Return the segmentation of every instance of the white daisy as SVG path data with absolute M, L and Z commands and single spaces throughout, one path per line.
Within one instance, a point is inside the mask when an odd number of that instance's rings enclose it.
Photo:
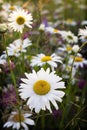
M 11 5 L 10 3 L 4 2 L 2 6 L 2 7 L 6 12 L 10 12 L 19 8 L 21 8 L 19 6 L 15 5 Z
M 6 59 L 6 55 L 4 54 L 3 53 L 0 57 L 0 64 L 5 65 L 3 64 L 7 63 Z
M 62 58 L 58 56 L 54 53 L 50 56 L 47 55 L 46 57 L 46 55 L 41 53 L 41 54 L 36 55 L 38 56 L 33 56 L 32 60 L 31 61 L 31 66 L 42 66 L 47 63 L 48 64 L 52 67 L 54 68 L 58 67 L 57 66 L 58 61 L 60 63 L 62 63 L 61 59 Z
M 76 37 L 71 31 L 59 31 L 59 32 L 61 35 L 63 39 L 64 40 L 69 43 L 77 43 L 78 41 L 77 35 Z
M 66 52 L 66 55 L 68 53 L 69 55 L 72 51 L 72 46 L 68 44 L 61 47 L 58 47 L 57 51 L 58 51 L 62 53 L 62 52 Z
M 87 26 L 86 29 L 79 29 L 78 36 L 80 36 L 80 39 L 83 40 L 87 40 Z
M 27 73 L 25 73 L 25 74 L 27 78 L 22 78 L 23 83 L 20 84 L 19 90 L 21 98 L 25 100 L 28 99 L 27 101 L 27 105 L 29 105 L 29 107 L 32 111 L 34 109 L 36 113 L 39 113 L 41 109 L 44 110 L 48 109 L 51 113 L 52 112 L 50 102 L 53 104 L 56 109 L 58 109 L 58 105 L 56 101 L 61 102 L 62 102 L 62 99 L 61 99 L 64 95 L 65 93 L 59 89 L 65 88 L 64 83 L 62 80 L 61 82 L 62 78 L 56 75 L 55 72 L 56 71 L 50 72 L 50 71 L 49 67 L 46 71 L 42 68 L 41 70 L 36 73 L 33 69 L 33 72 L 29 74 Z
M 14 129 L 19 130 L 21 126 L 25 129 L 23 130 L 29 130 L 28 126 L 26 125 L 34 125 L 34 121 L 28 117 L 32 116 L 31 115 L 31 114 L 28 113 L 24 114 L 22 112 L 20 116 L 18 112 L 12 112 L 8 120 L 4 125 L 3 127 L 8 127 L 6 128 L 12 127 L 12 129 Z M 20 127 L 20 123 L 21 121 L 21 125 Z
M 9 27 L 10 27 L 15 31 L 21 32 L 22 34 L 23 30 L 23 29 L 25 25 L 30 28 L 32 28 L 31 23 L 32 25 L 32 21 L 33 19 L 31 13 L 27 13 L 29 12 L 21 9 L 18 9 L 16 10 L 11 13 L 10 14 L 8 19 L 9 23 L 8 22 Z
M 74 57 L 72 56 L 70 57 L 69 64 L 72 64 L 73 60 L 74 59 L 74 67 L 78 68 L 79 67 L 83 67 L 85 63 L 86 64 L 87 64 L 87 60 L 83 58 L 81 54 L 79 52 L 76 57 L 75 56 L 75 60 Z
M 59 33 L 59 30 L 49 26 L 47 27 L 45 27 L 45 32 L 50 32 L 48 33 L 54 34 Z
M 78 52 L 80 47 L 77 45 L 73 45 L 72 50 L 72 51 L 76 53 L 77 52 Z
M 14 56 L 18 57 L 19 56 L 21 52 L 26 52 L 26 48 L 31 45 L 31 41 L 27 38 L 22 41 L 21 39 L 18 39 L 16 40 L 7 47 L 8 56 Z
M 76 26 L 77 23 L 75 23 L 77 22 L 72 19 L 68 19 L 62 22 L 64 23 L 64 24 L 72 26 Z

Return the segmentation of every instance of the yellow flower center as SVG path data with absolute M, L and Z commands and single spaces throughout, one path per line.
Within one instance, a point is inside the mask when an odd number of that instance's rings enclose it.
M 14 6 L 10 6 L 9 9 L 10 10 L 15 10 L 15 7 Z
M 50 85 L 47 81 L 43 80 L 40 80 L 36 82 L 33 87 L 35 93 L 39 95 L 43 95 L 47 94 L 50 90 Z
M 21 16 L 19 16 L 19 18 L 18 16 L 16 20 L 17 24 L 21 25 L 25 23 L 25 18 Z
M 83 60 L 83 58 L 81 57 L 75 57 L 75 61 L 78 62 L 82 62 Z
M 68 50 L 66 51 L 71 51 L 72 49 L 73 48 L 69 46 L 65 48 Z
M 19 114 L 15 114 L 13 118 L 13 121 L 16 122 L 21 122 L 19 121 L 23 122 L 24 120 L 24 116 L 22 115 L 19 116 Z
M 44 62 L 51 61 L 52 60 L 51 56 L 45 56 L 41 58 L 41 61 Z
M 54 33 L 57 33 L 59 31 L 56 29 L 54 29 Z
M 73 22 L 72 19 L 67 19 L 68 24 L 69 23 L 72 23 Z

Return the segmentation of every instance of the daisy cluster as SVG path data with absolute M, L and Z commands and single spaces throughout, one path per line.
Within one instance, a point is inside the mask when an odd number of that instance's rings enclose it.
M 74 5 L 79 10 L 83 7 L 86 8 L 84 2 L 82 7 L 80 5 L 78 1 L 67 2 L 62 0 L 43 0 L 34 0 L 30 1 L 24 0 L 10 2 L 2 0 L 0 2 L 0 45 L 1 43 L 0 51 L 0 82 L 0 103 L 1 107 L 0 111 L 1 119 L 1 129 L 24 130 L 29 130 L 29 128 L 33 130 L 42 129 L 42 130 L 49 129 L 56 129 L 56 128 L 60 130 L 68 128 L 70 129 L 79 128 L 81 127 L 77 125 L 80 120 L 81 116 L 79 113 L 85 110 L 86 105 L 86 91 L 87 79 L 85 75 L 87 74 L 85 70 L 87 69 L 87 58 L 85 55 L 86 51 L 87 37 L 87 31 L 86 23 L 81 17 L 82 21 L 78 22 L 78 19 L 70 18 L 69 17 L 72 13 L 72 9 Z M 72 14 L 76 13 L 76 9 Z M 53 122 L 53 126 L 49 126 Z M 64 6 L 67 5 L 67 8 Z M 85 119 L 82 120 L 85 121 Z

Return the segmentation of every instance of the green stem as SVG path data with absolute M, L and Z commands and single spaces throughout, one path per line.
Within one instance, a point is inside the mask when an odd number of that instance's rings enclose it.
M 9 66 L 11 74 L 11 77 L 13 81 L 14 87 L 18 101 L 19 101 L 18 91 L 17 90 L 15 77 L 11 67 L 10 61 L 7 50 L 6 46 L 6 42 L 4 34 L 3 35 L 3 40 L 6 51 L 7 59 Z
M 42 115 L 41 120 L 42 130 L 44 130 L 45 126 L 45 120 L 44 111 L 42 111 Z
M 67 115 L 71 107 L 71 103 L 70 106 L 68 106 L 69 104 L 70 99 L 71 100 L 70 94 L 71 90 L 72 78 L 72 73 L 75 60 L 75 58 L 80 50 L 87 44 L 87 42 L 86 42 L 82 44 L 77 52 L 76 52 L 74 57 L 73 60 L 71 67 L 71 69 L 69 81 L 67 87 L 68 85 L 68 89 L 66 98 L 66 102 L 64 111 L 62 117 L 60 124 L 60 129 L 63 128 L 65 116 L 67 112 Z

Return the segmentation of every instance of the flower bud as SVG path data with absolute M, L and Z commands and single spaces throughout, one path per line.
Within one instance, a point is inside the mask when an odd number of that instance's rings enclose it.
M 0 23 L 0 33 L 5 33 L 6 32 L 8 27 L 7 28 L 7 24 L 3 23 Z

